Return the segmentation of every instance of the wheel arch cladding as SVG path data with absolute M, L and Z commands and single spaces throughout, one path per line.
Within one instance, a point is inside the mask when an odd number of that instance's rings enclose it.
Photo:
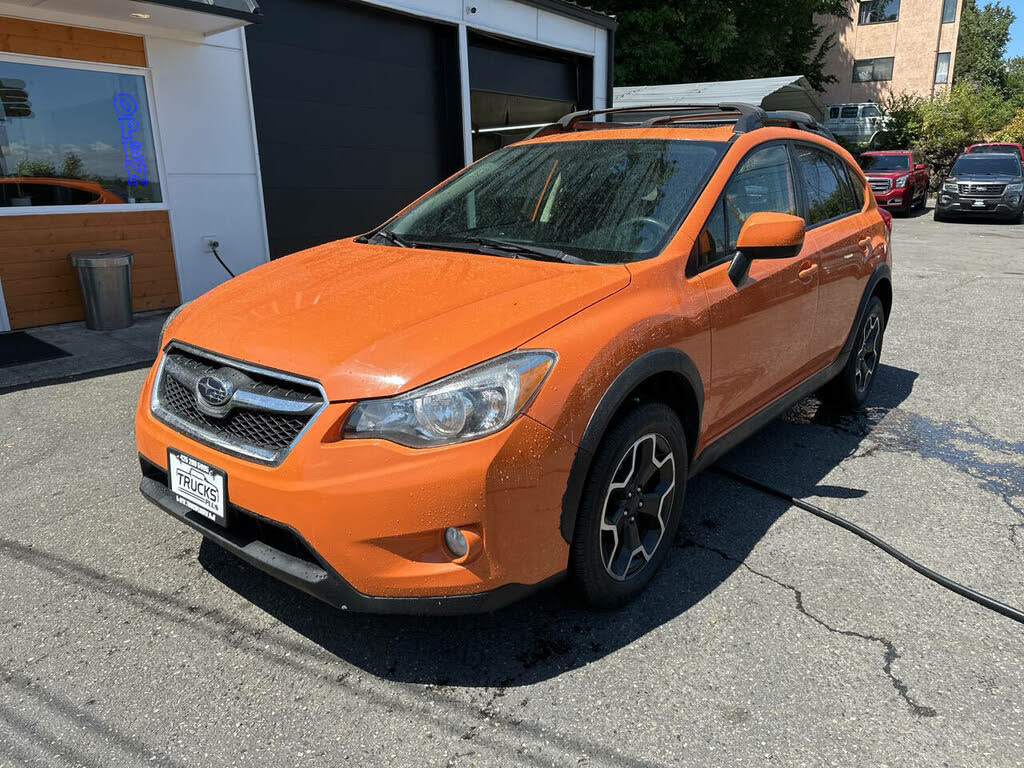
M 595 409 L 585 430 L 571 467 L 565 493 L 562 500 L 560 530 L 565 541 L 571 543 L 584 485 L 590 472 L 593 456 L 605 434 L 628 409 L 645 402 L 661 402 L 672 408 L 680 418 L 688 444 L 689 458 L 692 462 L 699 434 L 704 398 L 704 388 L 698 369 L 690 357 L 681 351 L 673 348 L 663 348 L 650 351 L 631 362 L 610 384 Z
M 878 279 L 871 294 L 878 297 L 882 302 L 885 314 L 885 320 L 888 322 L 892 307 L 893 297 L 892 285 L 887 275 Z

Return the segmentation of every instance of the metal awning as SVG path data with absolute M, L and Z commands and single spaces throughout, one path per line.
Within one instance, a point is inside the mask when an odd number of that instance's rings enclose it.
M 176 30 L 203 35 L 209 35 L 260 21 L 261 16 L 257 0 L 4 0 L 5 4 L 40 10 L 79 14 L 105 20 L 121 22 L 137 22 L 165 29 Z
M 801 76 L 779 77 L 697 83 L 643 86 L 614 87 L 613 106 L 618 107 L 665 104 L 715 104 L 725 102 L 740 102 L 758 105 L 767 110 L 794 110 L 805 112 L 821 122 L 825 117 L 825 108 L 819 97 L 805 77 Z

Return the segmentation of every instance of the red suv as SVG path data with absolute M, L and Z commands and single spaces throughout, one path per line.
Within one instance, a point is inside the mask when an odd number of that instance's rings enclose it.
M 876 201 L 880 207 L 892 209 L 905 215 L 914 207 L 925 207 L 927 200 L 930 178 L 930 172 L 911 150 L 893 150 L 864 152 L 857 160 L 867 177 Z

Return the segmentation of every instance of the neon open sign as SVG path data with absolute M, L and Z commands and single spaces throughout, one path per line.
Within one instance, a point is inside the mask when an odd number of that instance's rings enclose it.
M 141 125 L 137 119 L 138 107 L 136 100 L 130 93 L 123 92 L 115 95 L 114 100 L 114 108 L 121 130 L 121 142 L 124 153 L 123 165 L 128 177 L 127 184 L 133 186 L 140 185 L 144 186 L 148 183 L 145 157 L 140 142 L 133 137 L 141 129 Z

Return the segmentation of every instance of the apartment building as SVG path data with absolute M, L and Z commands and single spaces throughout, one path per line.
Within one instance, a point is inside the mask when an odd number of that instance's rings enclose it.
M 959 29 L 962 0 L 864 0 L 851 3 L 849 18 L 820 17 L 819 21 L 825 28 L 824 34 L 834 33 L 837 41 L 826 63 L 826 72 L 836 78 L 836 82 L 827 86 L 823 101 L 830 104 L 850 102 L 883 101 L 888 94 L 910 93 L 927 98 L 948 87 L 952 80 Z

